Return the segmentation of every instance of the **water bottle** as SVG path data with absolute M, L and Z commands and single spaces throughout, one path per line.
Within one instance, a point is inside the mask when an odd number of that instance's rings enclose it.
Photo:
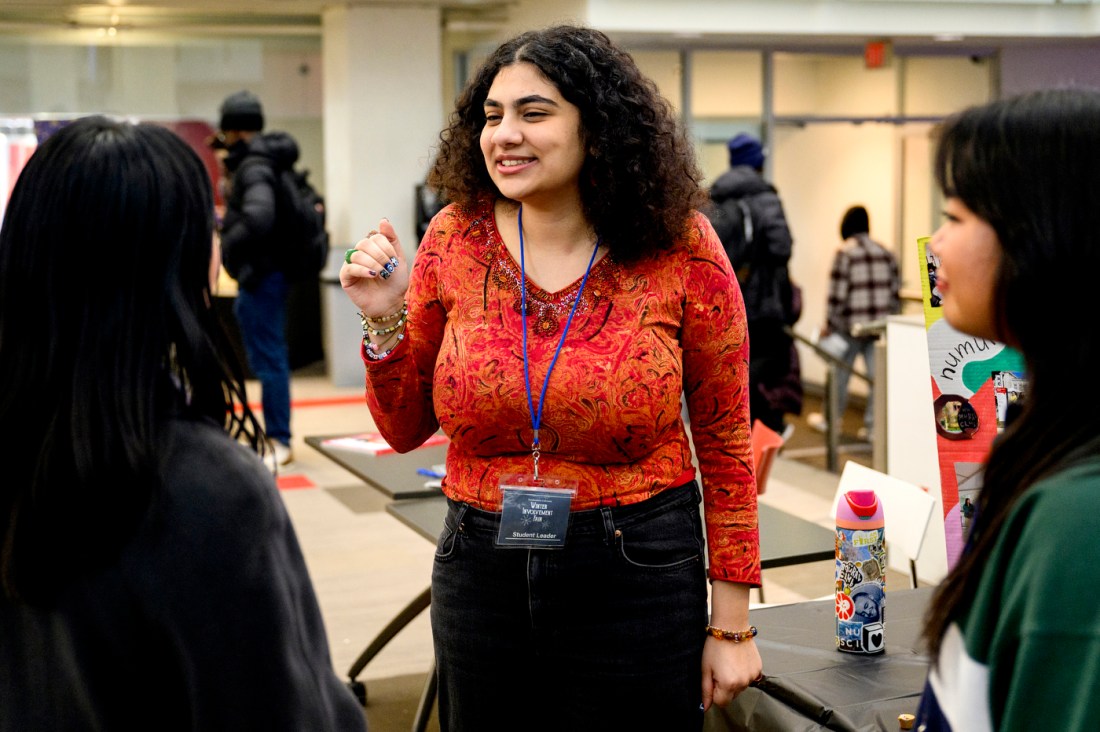
M 884 516 L 882 506 L 873 490 L 855 490 L 844 493 L 837 505 L 835 554 L 836 560 L 835 590 L 836 594 L 836 642 L 838 651 L 861 654 L 876 654 L 884 651 L 886 553 L 884 538 Z

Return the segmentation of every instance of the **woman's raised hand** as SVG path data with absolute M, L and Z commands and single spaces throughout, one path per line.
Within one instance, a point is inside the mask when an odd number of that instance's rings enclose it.
M 372 231 L 364 238 L 358 241 L 354 248 L 346 250 L 340 273 L 340 281 L 345 292 L 362 313 L 369 317 L 383 317 L 401 309 L 408 285 L 409 269 L 394 227 L 387 219 L 382 219 L 377 231 Z

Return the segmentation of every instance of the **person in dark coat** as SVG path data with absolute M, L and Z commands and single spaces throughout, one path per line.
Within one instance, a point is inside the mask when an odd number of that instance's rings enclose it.
M 265 122 L 260 100 L 248 91 L 239 91 L 226 98 L 221 108 L 220 131 L 214 144 L 225 151 L 223 161 L 228 177 L 226 181 L 226 210 L 220 232 L 225 269 L 238 283 L 239 289 L 234 308 L 250 368 L 261 384 L 264 428 L 273 449 L 274 462 L 281 467 L 292 462 L 290 419 L 290 364 L 286 333 L 287 305 L 290 283 L 278 260 L 277 193 L 277 171 L 279 165 L 292 165 L 298 158 L 297 143 L 286 133 L 260 134 Z
M 709 193 L 714 206 L 708 213 L 735 270 L 743 292 L 750 335 L 750 415 L 781 434 L 785 429 L 785 415 L 801 413 L 803 396 L 798 355 L 792 338 L 783 329 L 797 321 L 800 314 L 797 289 L 791 283 L 788 270 L 792 240 L 780 199 L 775 188 L 761 177 L 765 158 L 761 142 L 742 132 L 728 142 L 730 169 L 715 180 Z

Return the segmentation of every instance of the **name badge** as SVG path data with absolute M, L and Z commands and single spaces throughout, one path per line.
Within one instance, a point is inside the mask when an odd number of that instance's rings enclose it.
M 558 479 L 549 476 L 511 475 L 502 478 L 500 485 L 502 496 L 502 515 L 496 543 L 498 547 L 532 548 L 564 548 L 569 523 L 571 502 L 576 493 L 576 482 Z

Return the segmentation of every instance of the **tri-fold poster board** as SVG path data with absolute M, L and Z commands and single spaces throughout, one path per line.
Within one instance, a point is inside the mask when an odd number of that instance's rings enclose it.
M 935 423 L 948 568 L 955 564 L 966 541 L 982 481 L 982 466 L 996 436 L 1003 431 L 1009 407 L 1026 393 L 1027 385 L 1023 359 L 1019 352 L 999 342 L 967 335 L 955 329 L 943 318 L 940 294 L 936 284 L 939 261 L 928 247 L 929 237 L 918 239 L 919 259 L 926 267 L 926 275 L 921 280 L 933 402 L 930 411 Z

